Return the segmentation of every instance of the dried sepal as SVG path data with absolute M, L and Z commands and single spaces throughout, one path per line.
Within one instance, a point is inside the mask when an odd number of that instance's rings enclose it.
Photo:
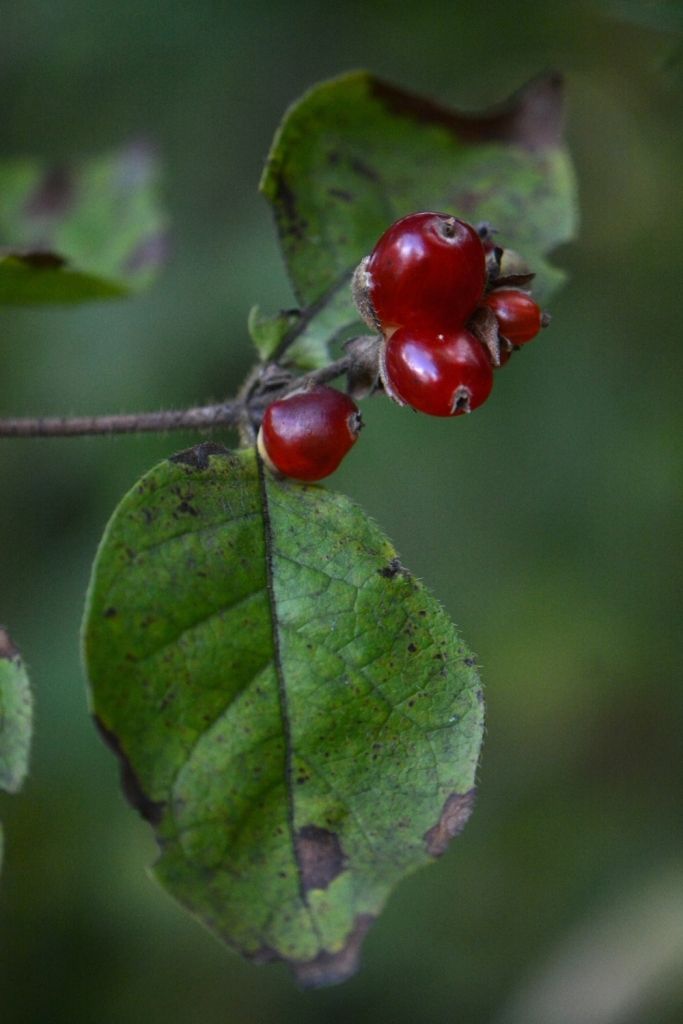
M 377 335 L 362 335 L 348 341 L 344 346 L 346 352 L 349 358 L 349 367 L 347 373 L 347 391 L 355 399 L 362 399 L 368 397 L 378 390 L 380 386 L 380 349 L 382 345 L 382 337 Z
M 499 267 L 501 277 L 518 276 L 525 276 L 531 273 L 529 266 L 520 254 L 514 250 L 506 248 L 502 252 Z
M 501 367 L 501 354 L 510 343 L 501 337 L 499 330 L 498 319 L 488 306 L 483 305 L 478 308 L 468 324 L 468 328 L 478 339 L 488 351 L 491 362 L 494 367 Z
M 391 384 L 387 370 L 386 361 L 386 348 L 392 334 L 382 337 L 379 349 L 379 377 L 383 388 L 388 397 L 397 404 L 402 407 L 408 405 L 400 396 Z
M 360 262 L 354 272 L 351 284 L 352 295 L 354 303 L 362 320 L 372 329 L 379 331 L 380 327 L 370 297 L 371 277 L 367 269 L 370 257 L 366 256 Z
M 520 274 L 499 275 L 495 280 L 490 290 L 509 288 L 514 288 L 527 291 L 530 291 L 530 286 L 536 275 L 532 272 Z

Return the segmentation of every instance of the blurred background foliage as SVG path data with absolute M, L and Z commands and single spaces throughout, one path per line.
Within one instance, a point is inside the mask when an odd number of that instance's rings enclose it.
M 251 362 L 245 316 L 254 301 L 269 311 L 292 304 L 269 212 L 255 185 L 283 107 L 317 80 L 360 65 L 409 88 L 463 108 L 484 108 L 548 66 L 567 73 L 570 139 L 580 179 L 581 239 L 556 255 L 571 281 L 552 303 L 553 327 L 500 374 L 492 402 L 469 419 L 442 423 L 378 402 L 366 403 L 364 439 L 332 483 L 360 500 L 394 540 L 406 564 L 432 587 L 479 654 L 487 687 L 488 723 L 477 812 L 446 858 L 402 885 L 367 940 L 362 973 L 338 990 L 301 994 L 283 968 L 255 968 L 230 955 L 145 877 L 155 851 L 146 826 L 123 804 L 114 762 L 90 728 L 79 659 L 78 628 L 91 559 L 106 520 L 122 493 L 159 458 L 196 440 L 190 436 L 0 442 L 0 615 L 26 654 L 36 689 L 37 731 L 31 778 L 20 797 L 0 799 L 8 851 L 0 892 L 0 1017 L 8 1024 L 159 1022 L 451 1022 L 513 1024 L 679 1024 L 683 1010 L 683 853 L 681 843 L 681 698 L 676 563 L 680 550 L 680 331 L 676 293 L 683 219 L 680 188 L 682 91 L 678 3 L 391 3 L 375 0 L 325 7 L 310 0 L 282 3 L 27 0 L 0 4 L 0 156 L 96 154 L 141 135 L 157 142 L 167 166 L 167 202 L 174 222 L 174 256 L 160 283 L 140 298 L 71 310 L 1 311 L 0 413 L 17 414 L 128 411 L 187 405 L 233 393 Z

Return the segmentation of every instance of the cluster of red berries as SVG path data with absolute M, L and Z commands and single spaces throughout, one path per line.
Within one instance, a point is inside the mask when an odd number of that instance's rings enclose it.
M 455 416 L 472 411 L 487 399 L 493 387 L 493 368 L 505 362 L 512 348 L 533 339 L 543 325 L 540 308 L 524 290 L 496 286 L 501 253 L 485 230 L 483 237 L 473 226 L 446 214 L 428 212 L 413 214 L 394 223 L 380 239 L 369 257 L 361 264 L 356 275 L 356 297 L 363 316 L 380 329 L 385 339 L 381 349 L 380 372 L 385 391 L 396 401 L 433 416 Z M 492 318 L 485 315 L 487 308 L 494 314 L 494 331 L 490 331 Z
M 501 271 L 502 250 L 496 246 L 487 228 L 478 230 L 461 220 L 443 213 L 414 213 L 393 223 L 358 267 L 354 277 L 354 299 L 363 319 L 382 334 L 378 341 L 378 376 L 386 393 L 398 403 L 431 415 L 449 417 L 472 411 L 487 399 L 493 387 L 493 369 L 504 364 L 513 350 L 533 339 L 547 320 L 526 289 L 533 275 L 524 273 L 510 276 Z M 347 395 L 322 385 L 297 391 L 267 406 L 257 443 L 264 461 L 282 474 L 304 481 L 320 480 L 334 471 L 357 439 L 362 423 L 356 403 Z

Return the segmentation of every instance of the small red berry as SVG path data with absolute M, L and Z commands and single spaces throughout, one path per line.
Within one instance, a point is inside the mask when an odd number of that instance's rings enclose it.
M 498 320 L 500 333 L 514 345 L 521 345 L 533 339 L 541 329 L 542 323 L 542 313 L 540 308 L 528 294 L 522 291 L 514 289 L 500 289 L 492 292 L 484 298 L 485 304 L 492 309 Z
M 384 331 L 403 326 L 439 327 L 445 329 L 462 327 L 481 299 L 486 281 L 486 260 L 483 244 L 475 228 L 456 218 L 442 213 L 424 212 L 412 214 L 397 221 L 381 236 L 364 267 L 368 289 L 368 296 L 378 322 Z
M 265 411 L 257 442 L 261 456 L 271 467 L 286 476 L 303 481 L 318 481 L 334 472 L 357 439 L 362 423 L 358 407 L 348 395 L 326 386 L 318 386 L 292 394 L 270 404 Z
M 454 416 L 474 410 L 488 398 L 493 385 L 493 372 L 485 347 L 465 328 L 449 332 L 401 328 L 394 333 L 386 343 L 383 362 L 383 373 L 386 389 L 390 394 L 419 411 L 436 416 Z

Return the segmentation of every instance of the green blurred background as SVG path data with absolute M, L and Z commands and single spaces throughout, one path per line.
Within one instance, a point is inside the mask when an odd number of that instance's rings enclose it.
M 155 139 L 165 159 L 167 203 L 174 220 L 174 257 L 158 285 L 140 298 L 70 310 L 6 311 L 1 315 L 0 414 L 110 412 L 189 405 L 232 393 L 252 361 L 244 320 L 252 302 L 270 311 L 292 303 L 269 212 L 255 185 L 283 108 L 317 80 L 361 65 L 408 88 L 463 108 L 486 107 L 549 66 L 567 73 L 570 139 L 578 170 L 582 213 L 581 239 L 556 255 L 571 279 L 552 304 L 553 328 L 501 373 L 492 402 L 464 422 L 415 417 L 380 400 L 366 404 L 364 438 L 332 484 L 360 500 L 394 540 L 406 564 L 434 590 L 480 655 L 489 706 L 477 812 L 446 858 L 402 884 L 367 940 L 361 974 L 336 990 L 300 994 L 283 967 L 252 967 L 223 949 L 146 877 L 154 841 L 119 794 L 116 764 L 90 728 L 79 656 L 78 631 L 89 566 L 104 524 L 121 494 L 156 460 L 196 440 L 190 436 L 0 442 L 0 615 L 24 651 L 35 681 L 37 720 L 31 779 L 20 797 L 0 799 L 8 852 L 0 888 L 0 1018 L 4 1024 L 344 1022 L 534 1024 L 676 1024 L 683 1020 L 683 893 L 681 707 L 675 577 L 681 537 L 674 504 L 680 488 L 681 352 L 679 320 L 682 120 L 681 7 L 673 3 L 391 3 L 373 0 L 326 7 L 318 3 L 97 0 L 0 2 L 0 156 L 94 153 L 142 135 Z

